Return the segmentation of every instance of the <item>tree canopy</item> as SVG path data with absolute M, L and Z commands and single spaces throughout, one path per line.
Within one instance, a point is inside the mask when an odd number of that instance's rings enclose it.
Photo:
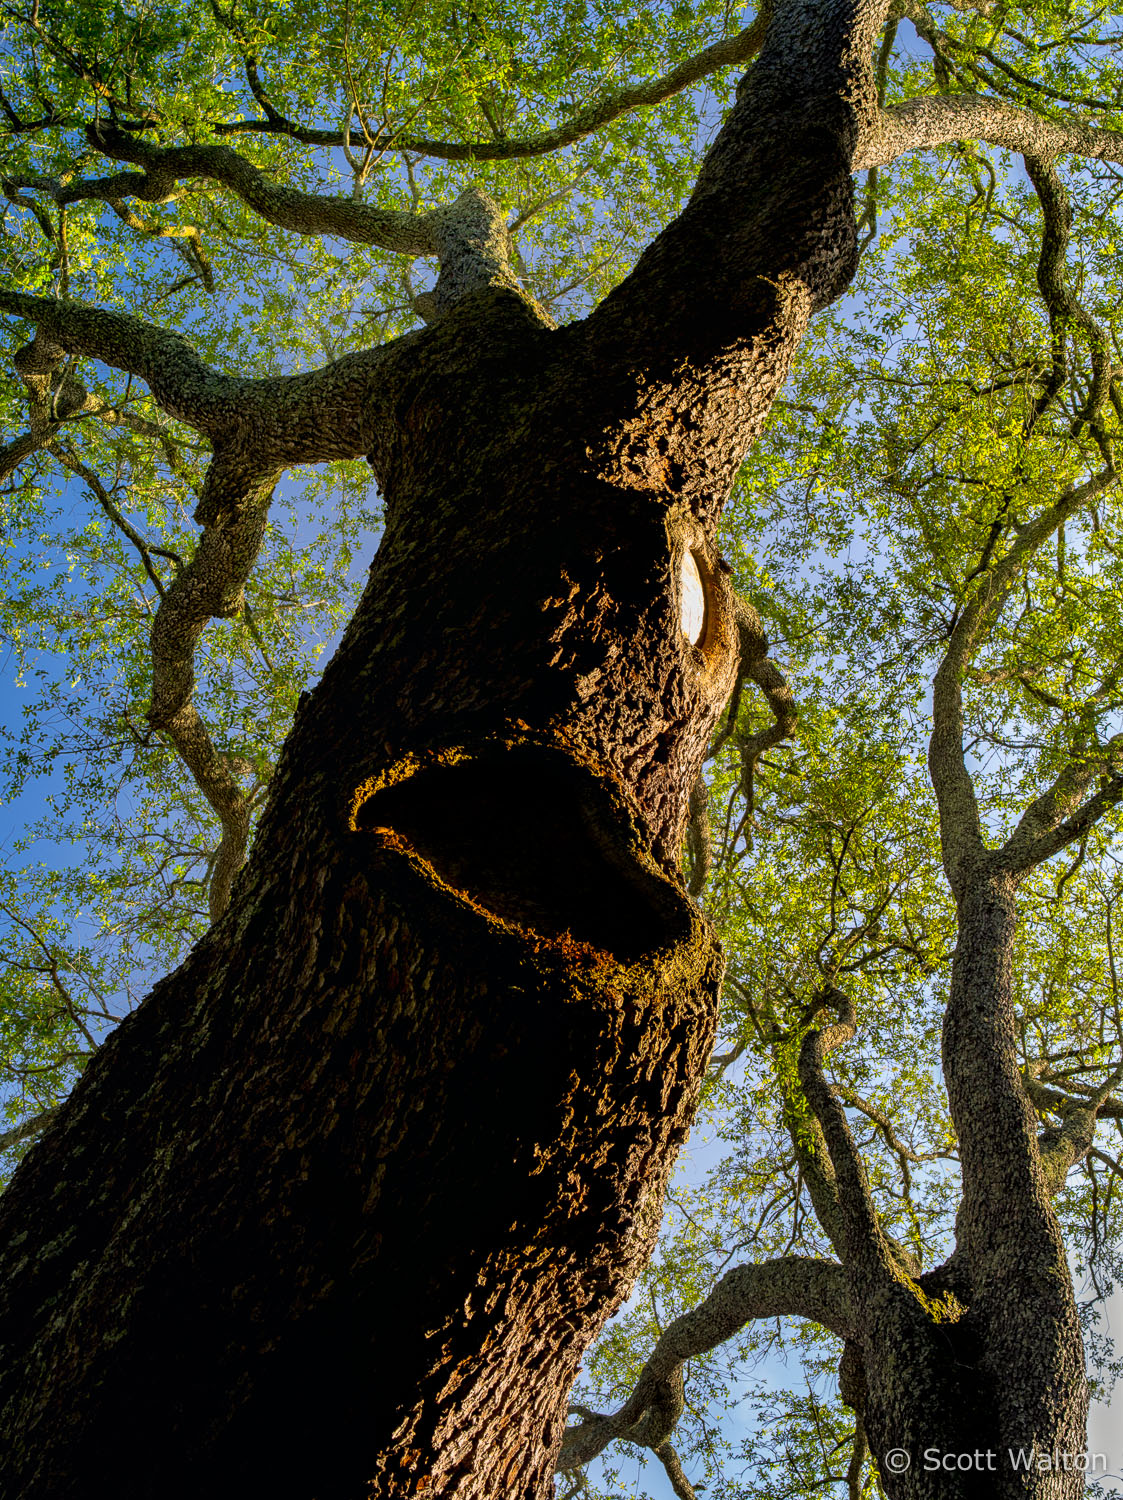
M 815 318 L 765 431 L 747 456 L 723 522 L 724 554 L 740 601 L 740 674 L 694 799 L 684 867 L 691 891 L 721 931 L 729 968 L 701 1127 L 722 1144 L 714 1166 L 671 1185 L 663 1241 L 635 1296 L 587 1361 L 559 1462 L 558 1494 L 619 1494 L 628 1454 L 652 1455 L 677 1496 L 872 1494 L 876 1467 L 836 1372 L 843 1343 L 827 1287 L 807 1290 L 822 1315 L 780 1324 L 758 1268 L 803 1256 L 823 1264 L 842 1241 L 838 1145 L 821 1124 L 834 1100 L 893 1264 L 918 1281 L 953 1252 L 962 1163 L 939 1057 L 967 867 L 981 848 L 1016 874 L 1019 923 L 1011 961 L 1016 1045 L 1043 1166 L 1072 1259 L 1102 1296 L 1119 1274 L 1123 1052 L 1120 967 L 1123 527 L 1114 454 L 1123 407 L 1119 256 L 1123 105 L 1119 20 L 1108 8 L 1036 1 L 948 6 L 893 0 L 872 55 L 878 112 L 855 161 L 860 264 L 847 298 Z M 293 440 L 285 471 L 253 474 L 260 505 L 217 561 L 213 521 L 238 462 L 198 414 L 228 399 L 221 382 L 347 371 L 437 318 L 442 214 L 468 190 L 499 206 L 508 273 L 547 320 L 564 326 L 599 304 L 681 206 L 771 18 L 716 5 L 470 4 L 124 6 L 96 3 L 7 8 L 0 59 L 3 162 L 3 626 L 21 714 L 3 743 L 7 796 L 47 789 L 4 877 L 0 1041 L 9 1157 L 33 1139 L 113 1025 L 224 911 L 297 705 L 352 612 L 383 521 L 358 439 Z M 778 1347 L 800 1366 L 790 1390 L 752 1373 Z M 119 356 L 133 314 L 154 332 L 140 355 Z M 190 710 L 163 711 L 187 676 Z

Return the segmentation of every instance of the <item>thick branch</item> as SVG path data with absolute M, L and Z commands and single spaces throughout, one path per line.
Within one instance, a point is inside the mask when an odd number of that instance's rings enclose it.
M 687 842 L 690 855 L 690 875 L 687 892 L 695 899 L 701 895 L 712 867 L 712 846 L 709 811 L 709 791 L 703 775 L 700 771 L 690 796 Z
M 911 99 L 881 110 L 862 140 L 855 155 L 855 170 L 886 166 L 907 152 L 930 149 L 957 140 L 972 139 L 1043 160 L 1068 153 L 1123 165 L 1123 132 L 1092 127 L 1073 117 L 1045 117 L 1032 110 L 983 95 L 963 94 L 947 96 L 934 95 Z
M 696 1491 L 686 1476 L 677 1452 L 668 1440 L 659 1445 L 654 1451 L 662 1464 L 677 1500 L 695 1500 Z
M 876 107 L 870 51 L 884 8 L 880 0 L 827 0 L 814 7 L 778 0 L 759 58 L 740 86 L 736 104 L 707 156 L 689 204 L 642 255 L 634 270 L 565 341 L 590 393 L 597 382 L 596 406 L 573 414 L 600 479 L 616 487 L 673 493 L 708 527 L 717 516 L 746 450 L 760 431 L 811 313 L 841 293 L 858 263 L 850 177 L 853 151 L 866 116 Z M 605 409 L 619 412 L 626 425 L 626 439 L 609 454 L 602 451 Z
M 147 717 L 153 727 L 167 735 L 221 822 L 222 838 L 207 890 L 212 917 L 217 918 L 226 907 L 233 878 L 244 861 L 250 828 L 250 805 L 227 758 L 216 749 L 191 699 L 194 685 L 193 651 L 211 617 L 230 618 L 239 613 L 244 603 L 243 588 L 260 547 L 276 472 L 263 474 L 237 460 L 216 455 L 207 477 L 200 509 L 215 518 L 204 529 L 193 557 L 165 590 L 151 630 L 152 698 Z
M 130 315 L 74 303 L 13 292 L 0 288 L 0 310 L 33 323 L 37 330 L 36 342 L 62 351 L 96 359 L 145 380 L 161 407 L 200 431 L 209 432 L 229 421 L 237 395 L 250 383 L 217 374 L 202 361 L 183 335 L 156 327 Z
M 459 195 L 454 204 L 437 210 L 427 217 L 432 237 L 433 251 L 439 258 L 440 274 L 433 293 L 430 320 L 446 312 L 464 297 L 486 287 L 506 289 L 513 292 L 529 305 L 544 326 L 554 325 L 525 292 L 509 261 L 510 245 L 505 216 L 491 198 L 479 189 L 469 188 Z
M 25 459 L 43 448 L 49 439 L 33 431 L 27 431 L 3 446 L 0 450 L 0 484 L 5 483 Z
M 393 424 L 387 378 L 388 364 L 426 335 L 414 332 L 383 346 L 348 354 L 319 370 L 295 375 L 250 379 L 222 375 L 205 364 L 183 336 L 115 311 L 0 290 L 0 309 L 37 325 L 36 344 L 97 360 L 145 380 L 161 408 L 222 446 L 250 443 L 260 471 L 279 470 L 294 464 L 358 458 L 370 454 L 380 430 L 390 437 Z
M 1123 775 L 1111 767 L 1112 759 L 1118 764 L 1120 749 L 1116 746 L 1096 755 L 1074 762 L 1064 768 L 1047 790 L 1030 804 L 1000 855 L 1000 862 L 1014 874 L 1024 873 L 1085 836 L 1095 823 L 1123 798 Z M 1082 800 L 1090 784 L 1098 775 L 1104 782 L 1092 796 Z

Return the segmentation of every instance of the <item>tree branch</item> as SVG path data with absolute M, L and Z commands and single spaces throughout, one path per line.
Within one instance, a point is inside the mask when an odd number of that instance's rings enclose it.
M 51 1107 L 35 1114 L 24 1120 L 18 1125 L 0 1133 L 0 1151 L 5 1151 L 38 1135 L 50 1125 L 58 1113 L 58 1107 Z
M 391 410 L 396 360 L 425 336 L 424 330 L 409 333 L 383 346 L 347 354 L 320 369 L 301 374 L 251 379 L 222 375 L 205 364 L 184 337 L 123 313 L 0 290 L 0 309 L 37 325 L 36 341 L 26 349 L 45 347 L 56 364 L 62 352 L 93 358 L 145 380 L 161 409 L 207 436 L 229 453 L 240 447 L 252 452 L 257 472 L 277 471 L 295 464 L 371 456 L 380 435 L 394 447 L 396 430 Z M 202 519 L 213 518 L 220 491 L 212 487 L 210 502 L 204 499 Z
M 1068 153 L 1123 165 L 1123 132 L 1093 127 L 1076 118 L 1065 116 L 1046 117 L 1028 109 L 983 94 L 925 95 L 882 109 L 863 137 L 855 155 L 855 171 L 888 165 L 907 152 L 930 149 L 958 140 L 973 139 L 1043 160 Z
M 1123 1102 L 1112 1098 L 1112 1092 L 1123 1079 L 1123 1064 L 1115 1069 L 1099 1088 L 1086 1097 L 1076 1098 L 1039 1084 L 1032 1070 L 1022 1075 L 1026 1091 L 1035 1108 L 1060 1116 L 1061 1126 L 1050 1126 L 1038 1136 L 1038 1146 L 1048 1191 L 1054 1197 L 1064 1186 L 1069 1170 L 1092 1150 L 1097 1120 L 1100 1116 L 1123 1119 Z
M 760 50 L 772 6 L 765 2 L 751 24 L 735 36 L 715 42 L 660 77 L 631 84 L 593 104 L 556 128 L 525 137 L 466 142 L 451 142 L 428 139 L 392 129 L 375 133 L 373 144 L 376 151 L 394 150 L 451 161 L 474 161 L 525 159 L 567 148 L 628 112 L 659 105 L 719 70 L 748 63 Z M 220 122 L 211 125 L 216 134 L 255 133 L 282 135 L 306 144 L 338 148 L 344 145 L 344 132 L 305 127 L 288 120 L 270 104 L 257 78 L 258 88 L 251 87 L 266 116 L 265 120 Z
M 1092 478 L 1070 488 L 1031 521 L 1017 528 L 1016 538 L 1002 558 L 988 568 L 955 623 L 933 686 L 933 730 L 929 746 L 928 764 L 939 812 L 943 861 L 953 893 L 959 895 L 968 865 L 985 851 L 978 805 L 964 756 L 962 682 L 988 623 L 998 615 L 1010 590 L 1036 552 L 1067 518 L 1115 483 L 1114 468 L 1106 468 Z M 1072 829 L 1064 843 L 1080 835 L 1087 822 Z
M 657 1450 L 668 1438 L 683 1409 L 682 1367 L 685 1361 L 704 1353 L 729 1339 L 747 1322 L 777 1316 L 798 1316 L 817 1322 L 843 1338 L 849 1337 L 851 1313 L 845 1274 L 838 1264 L 806 1257 L 785 1257 L 758 1265 L 740 1266 L 726 1273 L 702 1303 L 673 1321 L 660 1337 L 627 1402 L 615 1415 L 590 1417 L 566 1433 L 555 1469 L 560 1472 L 584 1466 L 614 1440 L 625 1439 Z
M 0 310 L 31 322 L 37 329 L 36 341 L 27 347 L 46 346 L 48 358 L 56 358 L 55 351 L 91 357 L 145 380 L 161 407 L 201 432 L 210 433 L 229 422 L 242 390 L 253 383 L 217 374 L 203 362 L 183 335 L 156 327 L 130 315 L 70 302 L 32 296 L 0 288 Z
M 229 189 L 266 222 L 299 234 L 332 236 L 409 255 L 435 254 L 430 215 L 374 207 L 349 197 L 308 192 L 277 183 L 230 147 L 216 143 L 166 147 L 152 144 L 137 133 L 103 123 L 87 130 L 88 143 L 104 156 L 138 166 L 143 170 L 63 183 L 45 178 L 12 178 L 13 184 L 48 191 L 56 202 L 65 203 L 99 199 L 110 203 L 132 197 L 151 203 L 166 202 L 179 182 L 191 180 L 213 181 Z
M 813 1003 L 812 1014 L 830 1005 L 839 1018 L 830 1024 L 809 1028 L 800 1045 L 798 1071 L 803 1092 L 823 1132 L 833 1168 L 844 1242 L 843 1261 L 859 1295 L 877 1282 L 893 1279 L 894 1248 L 882 1230 L 862 1160 L 840 1103 L 825 1079 L 824 1064 L 827 1055 L 852 1037 L 856 1028 L 856 1013 L 851 998 L 829 983 Z

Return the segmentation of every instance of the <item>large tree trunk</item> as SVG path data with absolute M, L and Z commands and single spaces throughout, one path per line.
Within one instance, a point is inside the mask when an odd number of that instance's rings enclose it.
M 959 934 L 944 1030 L 944 1072 L 960 1145 L 963 1181 L 955 1254 L 944 1268 L 920 1280 L 921 1298 L 902 1281 L 884 1285 L 862 1310 L 861 1333 L 850 1354 L 860 1372 L 853 1401 L 860 1409 L 891 1500 L 969 1500 L 982 1494 L 1040 1500 L 1076 1500 L 1083 1492 L 1087 1396 L 1082 1339 L 1067 1261 L 1040 1156 L 1033 1115 L 1018 1072 L 1011 984 L 1016 920 L 1015 881 L 996 856 L 982 856 L 958 882 Z
M 388 526 L 363 603 L 322 684 L 300 711 L 247 877 L 225 919 L 113 1039 L 5 1200 L 6 1229 L 26 1258 L 4 1285 L 3 1343 L 35 1352 L 28 1363 L 5 1363 L 6 1431 L 19 1437 L 4 1474 L 13 1497 L 84 1495 L 98 1471 L 123 1495 L 357 1495 L 373 1479 L 379 1494 L 543 1493 L 577 1358 L 650 1247 L 663 1179 L 687 1127 L 713 1031 L 720 966 L 716 943 L 672 874 L 688 790 L 731 678 L 733 634 L 717 561 L 699 523 L 641 491 L 613 495 L 583 468 L 554 387 L 568 396 L 553 341 L 513 297 L 498 292 L 446 319 L 402 424 L 403 471 L 387 485 Z M 677 566 L 689 548 L 707 581 L 707 618 L 699 647 L 680 630 Z M 106 1402 L 128 1414 L 128 1435 L 106 1416 Z
M 855 256 L 848 164 L 857 134 L 852 79 L 865 76 L 878 7 L 835 3 L 811 19 L 793 3 L 709 161 L 692 204 L 590 320 L 549 331 L 514 291 L 492 287 L 460 298 L 442 320 L 389 361 L 372 452 L 388 522 L 364 600 L 321 684 L 300 708 L 247 869 L 221 922 L 107 1044 L 1 1203 L 0 1383 L 6 1500 L 61 1500 L 104 1488 L 122 1500 L 260 1494 L 274 1497 L 545 1496 L 579 1354 L 626 1291 L 656 1232 L 663 1182 L 690 1120 L 714 1026 L 721 957 L 714 937 L 686 897 L 676 870 L 690 790 L 731 681 L 736 635 L 712 529 L 743 450 L 764 417 L 811 311 L 845 284 Z M 696 642 L 685 634 L 680 581 L 688 553 L 705 586 L 705 617 Z

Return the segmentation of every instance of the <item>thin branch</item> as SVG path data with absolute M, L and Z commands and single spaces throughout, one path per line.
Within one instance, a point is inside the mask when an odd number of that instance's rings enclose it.
M 41 1111 L 24 1120 L 18 1125 L 0 1133 L 0 1152 L 8 1150 L 38 1135 L 52 1123 L 58 1112 L 58 1107 L 52 1107 Z
M 392 128 L 377 133 L 374 144 L 377 150 L 393 149 L 450 161 L 472 161 L 526 159 L 550 153 L 572 145 L 627 113 L 663 103 L 723 68 L 745 65 L 760 51 L 772 6 L 766 1 L 751 24 L 736 35 L 712 44 L 660 77 L 631 84 L 583 110 L 556 128 L 525 137 L 468 142 L 452 142 L 412 136 Z M 216 122 L 211 128 L 219 135 L 251 132 L 286 136 L 309 145 L 342 147 L 343 132 L 304 127 L 283 117 L 264 97 L 264 91 L 254 93 L 267 116 L 263 121 Z

